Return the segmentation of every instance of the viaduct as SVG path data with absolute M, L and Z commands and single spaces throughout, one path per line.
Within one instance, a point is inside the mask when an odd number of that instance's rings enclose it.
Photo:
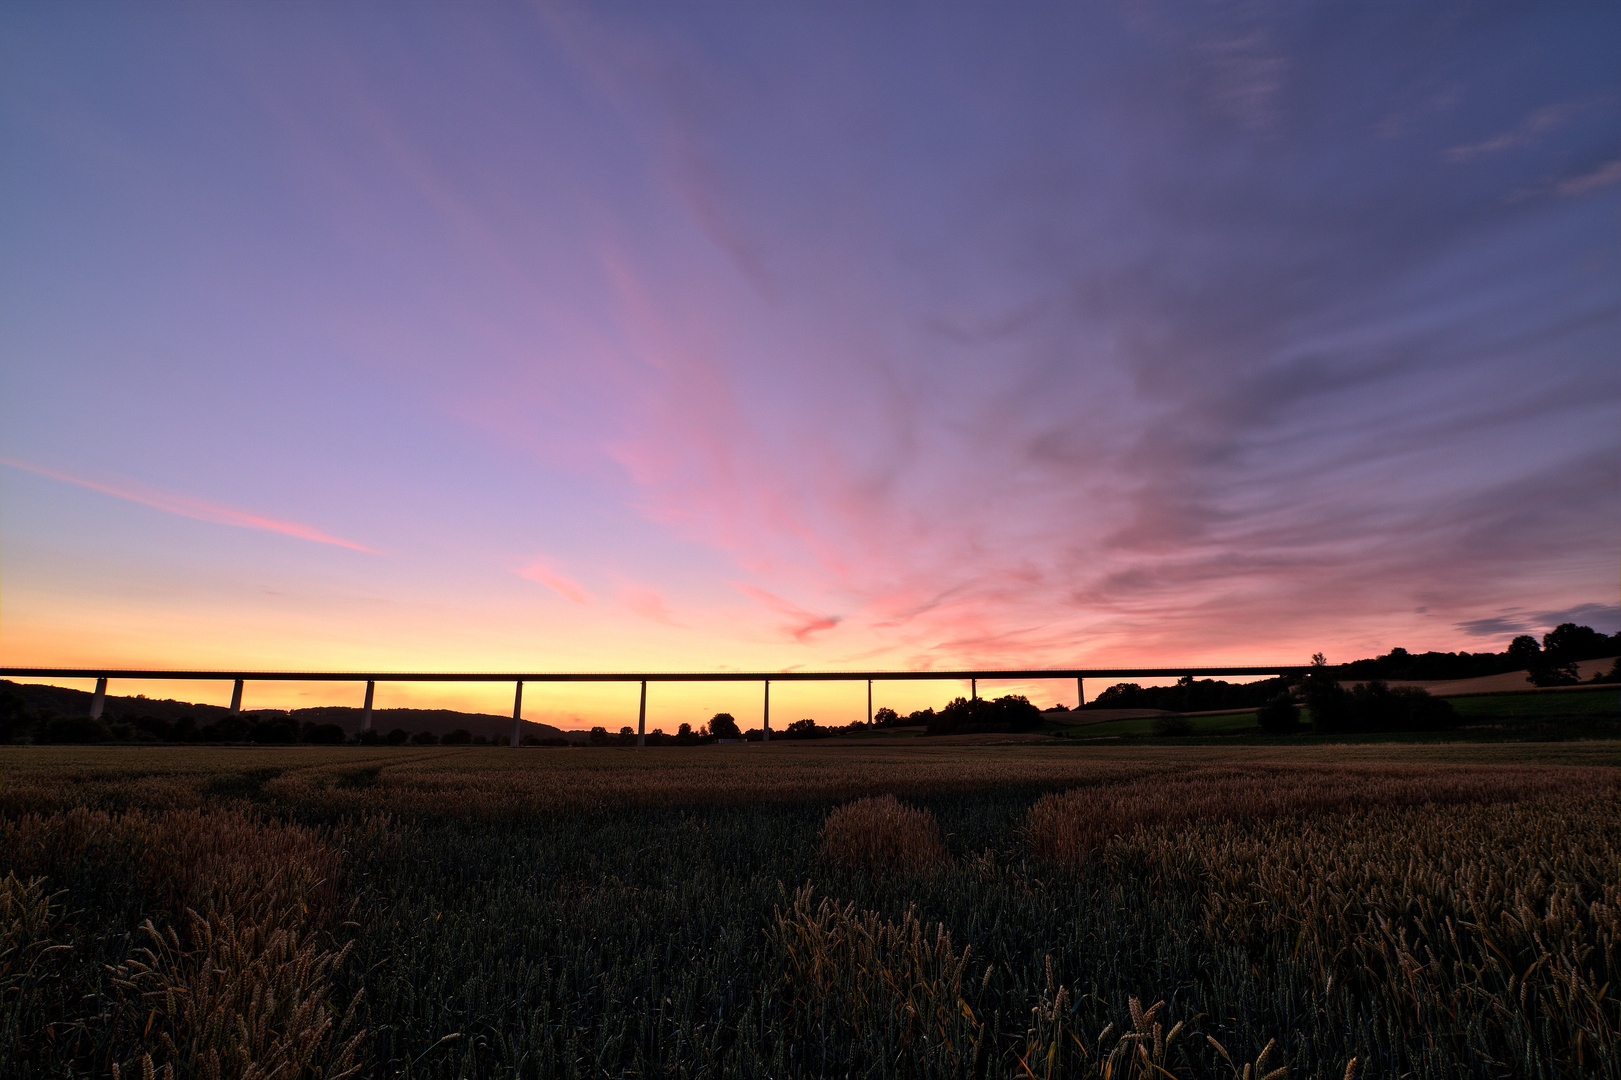
M 230 712 L 240 712 L 244 684 L 249 681 L 312 682 L 349 682 L 365 684 L 362 730 L 371 730 L 374 690 L 377 682 L 449 682 L 514 683 L 515 690 L 510 746 L 518 747 L 524 683 L 640 682 L 637 746 L 645 745 L 647 687 L 649 682 L 759 682 L 763 684 L 763 741 L 770 740 L 770 688 L 772 682 L 825 681 L 866 681 L 868 722 L 872 717 L 872 684 L 876 681 L 968 681 L 975 699 L 979 679 L 1012 680 L 1076 679 L 1078 702 L 1084 701 L 1085 678 L 1126 680 L 1191 676 L 1275 676 L 1304 673 L 1308 668 L 1298 665 L 1251 665 L 1247 666 L 1190 666 L 1143 668 L 983 669 L 904 671 L 666 672 L 526 672 L 486 673 L 442 672 L 306 672 L 99 669 L 95 668 L 0 667 L 0 678 L 67 678 L 96 680 L 89 716 L 101 716 L 109 680 L 185 680 L 234 682 Z

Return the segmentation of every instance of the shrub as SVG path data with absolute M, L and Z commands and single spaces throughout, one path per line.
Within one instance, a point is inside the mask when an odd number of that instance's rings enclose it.
M 1170 713 L 1154 717 L 1152 728 L 1155 735 L 1163 737 L 1185 737 L 1193 734 L 1194 728 L 1191 720 L 1186 716 L 1175 713 Z
M 825 860 L 845 867 L 914 872 L 925 871 L 946 861 L 947 855 L 936 820 L 929 811 L 904 805 L 891 794 L 859 799 L 836 808 L 829 813 L 823 828 L 820 853 Z
M 262 744 L 292 744 L 298 742 L 299 730 L 298 723 L 287 716 L 259 720 L 253 723 L 247 734 L 249 741 Z
M 303 742 L 321 745 L 340 745 L 345 742 L 346 736 L 341 726 L 333 723 L 323 724 L 305 723 L 302 735 Z
M 102 718 L 81 717 L 55 717 L 48 721 L 46 730 L 49 741 L 59 743 L 87 743 L 111 741 L 113 737 L 112 729 Z
M 1285 692 L 1279 694 L 1260 708 L 1257 713 L 1257 721 L 1262 730 L 1269 734 L 1287 734 L 1297 732 L 1301 727 L 1297 708 L 1290 694 Z
M 1457 717 L 1449 702 L 1432 696 L 1425 689 L 1414 687 L 1390 687 L 1380 680 L 1356 686 L 1351 693 L 1351 708 L 1354 730 L 1374 732 L 1395 732 L 1440 730 L 1456 725 Z

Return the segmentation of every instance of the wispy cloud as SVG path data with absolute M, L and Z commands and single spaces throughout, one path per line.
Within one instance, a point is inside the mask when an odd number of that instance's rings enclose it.
M 1608 162 L 1591 171 L 1558 183 L 1554 189 L 1558 194 L 1568 197 L 1580 196 L 1601 188 L 1621 181 L 1621 160 Z
M 664 596 L 655 590 L 630 582 L 620 582 L 617 591 L 619 601 L 628 609 L 650 620 L 675 627 L 680 625 L 669 611 L 668 604 Z
M 736 583 L 735 587 L 752 599 L 772 610 L 789 617 L 791 621 L 786 630 L 797 642 L 806 643 L 812 634 L 834 628 L 842 621 L 840 616 L 818 615 L 773 594 L 745 583 Z
M 117 486 L 74 476 L 54 470 L 10 459 L 0 459 L 1 464 L 37 475 L 143 505 L 182 517 L 212 523 L 281 534 L 303 540 L 340 547 L 369 554 L 383 554 L 375 549 L 325 532 L 308 525 L 268 517 L 196 497 L 161 490 L 126 481 Z
M 590 603 L 591 595 L 573 580 L 555 570 L 549 561 L 543 558 L 538 558 L 531 561 L 516 572 L 521 577 L 549 588 L 571 602 L 582 605 Z
M 1536 109 L 1530 113 L 1517 125 L 1479 142 L 1450 147 L 1445 153 L 1454 162 L 1465 163 L 1535 141 L 1541 135 L 1565 125 L 1584 103 L 1566 102 Z

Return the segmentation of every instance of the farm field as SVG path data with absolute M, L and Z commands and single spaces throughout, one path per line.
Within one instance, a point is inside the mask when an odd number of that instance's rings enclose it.
M 1245 1076 L 1356 1076 L 1621 1077 L 1621 743 L 1610 741 L 1300 745 L 879 745 L 812 743 L 648 749 L 21 747 L 0 750 L 0 1075 L 353 1076 L 447 1077 L 566 1076 Z
M 1621 734 L 1621 696 L 1613 685 L 1590 688 L 1562 688 L 1553 692 L 1494 692 L 1450 697 L 1446 699 L 1457 713 L 1460 727 L 1442 732 L 1415 733 L 1401 737 L 1401 741 L 1425 742 L 1498 741 L 1613 738 Z M 1144 738 L 1155 734 L 1152 714 L 1087 723 L 1087 712 L 1057 714 L 1042 731 L 1081 739 Z M 1224 713 L 1192 714 L 1188 717 L 1195 737 L 1228 737 L 1252 735 L 1268 746 L 1277 742 L 1258 733 L 1254 710 L 1237 710 Z M 1320 736 L 1304 733 L 1290 737 L 1296 741 L 1340 743 L 1352 738 L 1377 744 L 1394 740 L 1390 733 L 1350 737 L 1344 735 Z M 1309 723 L 1310 709 L 1303 710 L 1302 718 Z

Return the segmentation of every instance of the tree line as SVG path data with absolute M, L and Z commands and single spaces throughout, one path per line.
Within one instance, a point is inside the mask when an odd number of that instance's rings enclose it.
M 1621 633 L 1606 636 L 1586 626 L 1564 623 L 1544 635 L 1540 643 L 1530 635 L 1516 636 L 1503 653 L 1411 653 L 1398 647 L 1383 656 L 1336 665 L 1321 664 L 1320 679 L 1368 684 L 1404 681 L 1464 679 L 1524 670 L 1529 684 L 1541 687 L 1579 684 L 1578 663 L 1587 660 L 1621 657 Z M 1134 683 L 1114 684 L 1083 709 L 1153 709 L 1177 712 L 1199 712 L 1260 708 L 1304 683 L 1297 678 L 1283 677 L 1243 684 L 1186 676 L 1170 687 L 1144 687 Z M 1621 682 L 1621 661 L 1588 680 L 1597 684 Z

